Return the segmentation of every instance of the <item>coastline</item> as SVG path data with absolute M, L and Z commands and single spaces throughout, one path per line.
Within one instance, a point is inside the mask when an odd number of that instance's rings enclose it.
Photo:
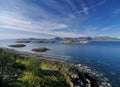
M 112 87 L 111 84 L 110 84 L 108 79 L 101 74 L 93 70 L 92 71 L 90 67 L 79 64 L 72 64 L 68 62 L 67 61 L 66 59 L 62 58 L 56 59 L 58 58 L 52 58 L 52 55 L 51 57 L 47 55 L 47 56 L 44 54 L 39 54 L 27 52 L 17 51 L 17 50 L 1 47 L 0 48 L 1 49 L 5 49 L 6 51 L 6 52 L 10 53 L 17 54 L 26 58 L 32 58 L 30 57 L 35 58 L 37 58 L 38 59 L 51 61 L 58 62 L 62 62 L 66 64 L 69 64 L 75 72 L 74 74 L 70 74 L 69 72 L 69 76 L 71 79 L 71 87 L 75 87 L 75 85 L 80 85 L 79 80 L 81 80 L 82 77 L 83 82 L 86 82 L 82 84 L 87 86 L 84 87 Z M 65 71 L 67 74 L 68 72 L 69 71 L 60 69 L 60 71 Z M 67 68 L 68 70 L 68 67 Z M 93 86 L 94 85 L 96 86 Z
M 8 52 L 18 54 L 27 58 L 32 57 L 38 58 L 39 59 L 43 59 L 56 61 L 63 62 L 67 62 L 67 59 L 64 58 L 64 56 L 61 56 L 61 58 L 58 59 L 53 57 L 54 55 L 40 54 L 36 53 L 38 52 L 34 53 L 36 52 L 32 53 L 33 52 L 20 51 L 13 49 L 2 47 L 0 47 L 0 49 L 4 49 Z M 60 57 L 60 56 L 56 56 L 56 57 Z M 67 57 L 66 55 L 65 57 Z

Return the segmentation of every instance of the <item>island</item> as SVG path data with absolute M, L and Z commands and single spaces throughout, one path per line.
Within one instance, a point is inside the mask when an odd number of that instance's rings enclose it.
M 33 43 L 44 43 L 44 41 L 42 40 L 34 40 Z
M 68 39 L 66 40 L 61 41 L 61 43 L 70 44 L 72 44 L 76 42 L 72 39 Z
M 55 40 L 49 39 L 43 39 L 39 40 L 33 40 L 33 43 L 55 43 Z
M 31 43 L 29 42 L 36 43 L 52 43 L 50 44 L 55 43 L 70 44 L 77 44 L 75 43 L 80 44 L 84 44 L 88 43 L 92 41 L 119 41 L 120 39 L 115 37 L 105 36 L 97 36 L 93 37 L 87 36 L 83 36 L 85 37 L 65 37 L 63 38 L 59 37 L 47 39 L 42 38 L 44 39 L 34 38 L 30 38 L 26 39 L 28 38 L 25 39 L 16 41 L 16 43 Z
M 27 45 L 21 44 L 12 44 L 14 45 L 9 45 L 9 47 L 25 47 Z
M 49 50 L 51 50 L 45 47 L 40 47 L 38 48 L 33 48 L 32 51 L 39 52 L 45 52 Z
M 30 43 L 30 40 L 19 40 L 17 41 L 15 42 L 17 43 Z
M 85 37 L 77 37 L 75 38 L 69 37 L 61 39 L 59 39 L 60 44 L 61 43 L 68 44 L 77 44 L 75 43 L 79 44 L 78 43 L 82 44 L 86 44 L 92 41 L 119 41 L 120 39 L 118 38 L 106 36 L 102 36 L 92 37 L 87 36 Z

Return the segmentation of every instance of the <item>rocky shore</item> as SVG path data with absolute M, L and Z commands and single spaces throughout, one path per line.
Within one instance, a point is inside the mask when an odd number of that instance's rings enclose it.
M 42 59 L 48 60 L 57 61 L 63 62 L 66 66 L 67 67 L 59 67 L 58 71 L 59 70 L 61 72 L 65 73 L 69 76 L 70 80 L 70 86 L 73 87 L 112 87 L 110 83 L 109 84 L 109 80 L 105 77 L 104 76 L 104 75 L 97 72 L 93 70 L 92 71 L 90 67 L 79 64 L 73 64 L 65 63 L 67 62 L 63 59 L 56 59 L 52 58 L 54 59 L 47 57 L 44 56 L 46 55 L 38 54 L 40 55 L 33 53 L 23 52 L 17 51 L 13 49 L 4 48 L 0 48 L 0 49 L 4 49 L 9 53 L 19 54 L 20 55 L 26 58 L 32 57 Z
M 75 66 L 74 70 L 75 69 L 76 70 L 76 74 L 74 75 L 72 75 L 73 82 L 74 81 L 76 81 L 72 83 L 76 83 L 76 86 L 74 87 L 112 87 L 112 86 L 109 82 L 109 81 L 106 77 L 105 78 L 103 74 L 99 73 L 96 71 L 90 69 L 90 67 L 79 64 L 73 66 Z

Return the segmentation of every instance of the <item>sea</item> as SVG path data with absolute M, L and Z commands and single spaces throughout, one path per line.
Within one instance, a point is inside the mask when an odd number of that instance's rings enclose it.
M 16 40 L 0 40 L 0 47 L 5 47 L 13 49 L 19 50 L 19 51 L 32 52 L 31 50 L 34 48 L 41 47 L 46 47 L 50 49 L 50 50 L 46 52 L 42 52 L 42 54 L 56 55 L 63 56 L 67 56 L 68 59 L 66 59 L 70 61 L 69 62 L 76 64 L 82 64 L 88 66 L 97 71 L 101 73 L 106 77 L 108 78 L 111 83 L 112 83 L 113 87 L 120 87 L 120 41 L 90 41 L 89 43 L 85 44 L 75 43 L 77 44 L 71 44 L 53 43 L 25 43 L 26 45 L 26 47 L 18 48 L 14 48 L 7 46 L 15 43 Z

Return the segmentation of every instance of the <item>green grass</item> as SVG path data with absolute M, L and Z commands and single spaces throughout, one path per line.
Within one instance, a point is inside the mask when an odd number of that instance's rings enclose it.
M 54 69 L 53 68 L 53 67 L 47 64 L 43 63 L 41 63 L 40 66 L 41 69 L 50 70 Z

